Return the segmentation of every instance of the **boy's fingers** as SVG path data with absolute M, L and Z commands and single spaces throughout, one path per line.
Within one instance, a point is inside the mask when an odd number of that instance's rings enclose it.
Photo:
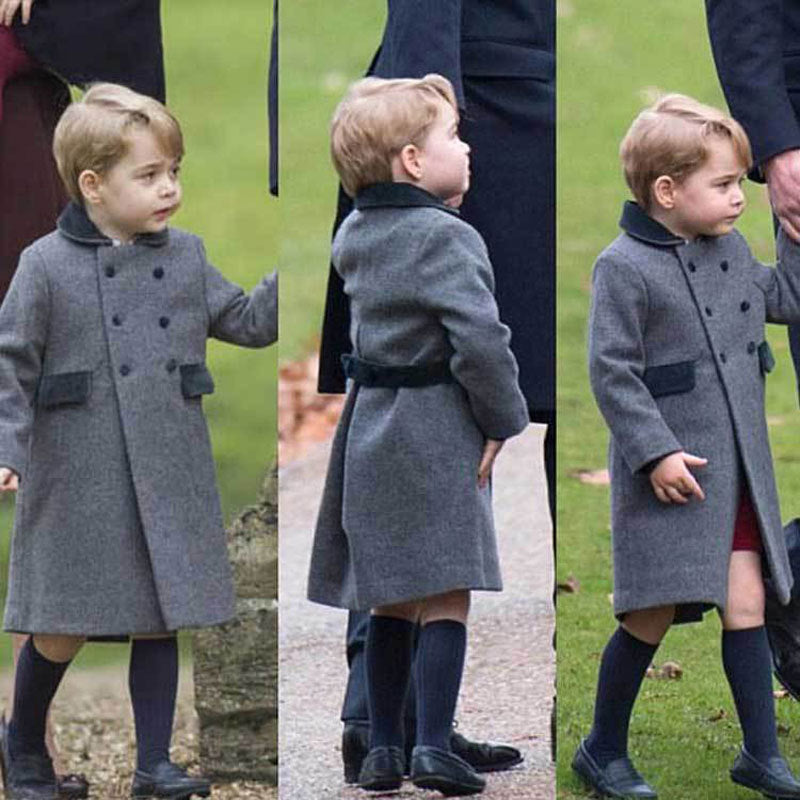
M 701 467 L 707 465 L 708 459 L 691 454 L 687 453 L 684 453 L 683 456 L 684 463 L 692 466 L 696 466 Z
M 667 485 L 665 488 L 666 493 L 670 499 L 670 501 L 680 504 L 685 504 L 688 502 L 688 498 L 683 495 L 677 488 L 671 485 Z
M 656 496 L 659 501 L 663 503 L 668 504 L 671 502 L 669 498 L 665 493 L 663 488 L 657 484 L 653 484 L 653 489 Z

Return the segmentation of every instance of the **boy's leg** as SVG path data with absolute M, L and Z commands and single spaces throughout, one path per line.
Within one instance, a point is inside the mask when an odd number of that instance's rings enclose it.
M 585 742 L 585 747 L 598 766 L 603 769 L 610 763 L 627 755 L 628 728 L 633 707 L 647 669 L 663 637 L 674 619 L 674 606 L 664 606 L 629 613 L 607 644 L 603 654 L 599 671 L 593 727 Z

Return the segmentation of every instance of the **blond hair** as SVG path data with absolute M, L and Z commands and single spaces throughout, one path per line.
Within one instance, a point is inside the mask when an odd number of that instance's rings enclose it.
M 620 146 L 620 156 L 626 181 L 635 199 L 647 211 L 652 205 L 652 187 L 658 176 L 667 175 L 679 182 L 703 165 L 708 157 L 710 140 L 724 138 L 731 142 L 736 157 L 743 169 L 748 170 L 752 167 L 752 154 L 748 137 L 739 123 L 721 111 L 682 94 L 668 94 L 640 113 L 632 123 Z
M 362 188 L 372 183 L 392 180 L 392 159 L 408 144 L 422 145 L 431 127 L 441 112 L 442 102 L 451 105 L 458 119 L 457 101 L 450 81 L 440 75 L 429 74 L 420 79 L 392 79 L 366 78 L 354 83 L 336 109 L 331 124 L 331 156 L 345 192 L 352 197 Z
M 118 84 L 99 83 L 91 86 L 79 101 L 70 104 L 60 119 L 54 132 L 53 151 L 60 176 L 70 197 L 81 204 L 83 200 L 78 178 L 84 170 L 91 170 L 101 175 L 116 164 L 128 151 L 132 132 L 138 130 L 151 130 L 159 144 L 171 157 L 180 159 L 184 152 L 182 135 L 179 123 L 162 103 Z

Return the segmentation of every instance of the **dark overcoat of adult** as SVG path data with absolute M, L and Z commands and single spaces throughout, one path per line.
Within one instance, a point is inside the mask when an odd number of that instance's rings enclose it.
M 382 78 L 419 77 L 432 72 L 441 73 L 453 83 L 462 110 L 461 135 L 471 146 L 472 186 L 461 208 L 462 218 L 475 227 L 486 241 L 497 281 L 496 296 L 502 319 L 512 331 L 511 347 L 520 366 L 520 384 L 531 411 L 551 412 L 555 405 L 555 291 L 554 246 L 555 231 L 554 132 L 555 114 L 554 3 L 526 0 L 389 0 L 387 21 L 382 42 L 368 73 Z M 349 312 L 340 277 L 331 270 L 321 345 L 319 388 L 322 392 L 343 392 L 345 384 L 339 356 L 350 351 Z M 341 192 L 337 225 L 352 208 L 349 199 Z

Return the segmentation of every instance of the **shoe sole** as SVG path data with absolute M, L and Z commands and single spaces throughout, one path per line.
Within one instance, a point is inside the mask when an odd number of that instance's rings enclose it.
M 624 795 L 616 793 L 611 793 L 596 786 L 591 779 L 573 764 L 571 767 L 573 771 L 580 779 L 586 788 L 591 792 L 592 796 L 599 798 L 604 798 L 610 800 L 658 800 L 657 795 L 653 795 L 649 798 L 641 795 Z
M 131 800 L 190 800 L 194 797 L 208 798 L 211 794 L 211 789 L 205 790 L 192 790 L 188 792 L 168 794 L 131 794 Z
M 522 763 L 524 760 L 524 756 L 519 756 L 518 758 L 505 762 L 480 766 L 469 764 L 475 772 L 483 774 L 483 773 L 500 772 L 508 770 Z M 471 763 L 468 760 L 467 763 Z
M 795 794 L 769 794 L 755 783 L 737 776 L 731 773 L 730 776 L 732 781 L 737 784 L 761 793 L 765 797 L 769 798 L 769 800 L 794 800 L 798 796 Z
M 379 779 L 366 783 L 358 783 L 359 788 L 368 791 L 381 792 L 396 791 L 400 789 L 402 785 L 402 780 L 392 779 Z
M 453 782 L 451 778 L 443 775 L 433 774 L 416 777 L 412 777 L 412 782 L 417 788 L 430 789 L 438 791 L 446 796 L 457 796 L 475 794 L 482 792 L 485 788 L 485 785 L 469 785 L 461 783 L 457 784 Z

